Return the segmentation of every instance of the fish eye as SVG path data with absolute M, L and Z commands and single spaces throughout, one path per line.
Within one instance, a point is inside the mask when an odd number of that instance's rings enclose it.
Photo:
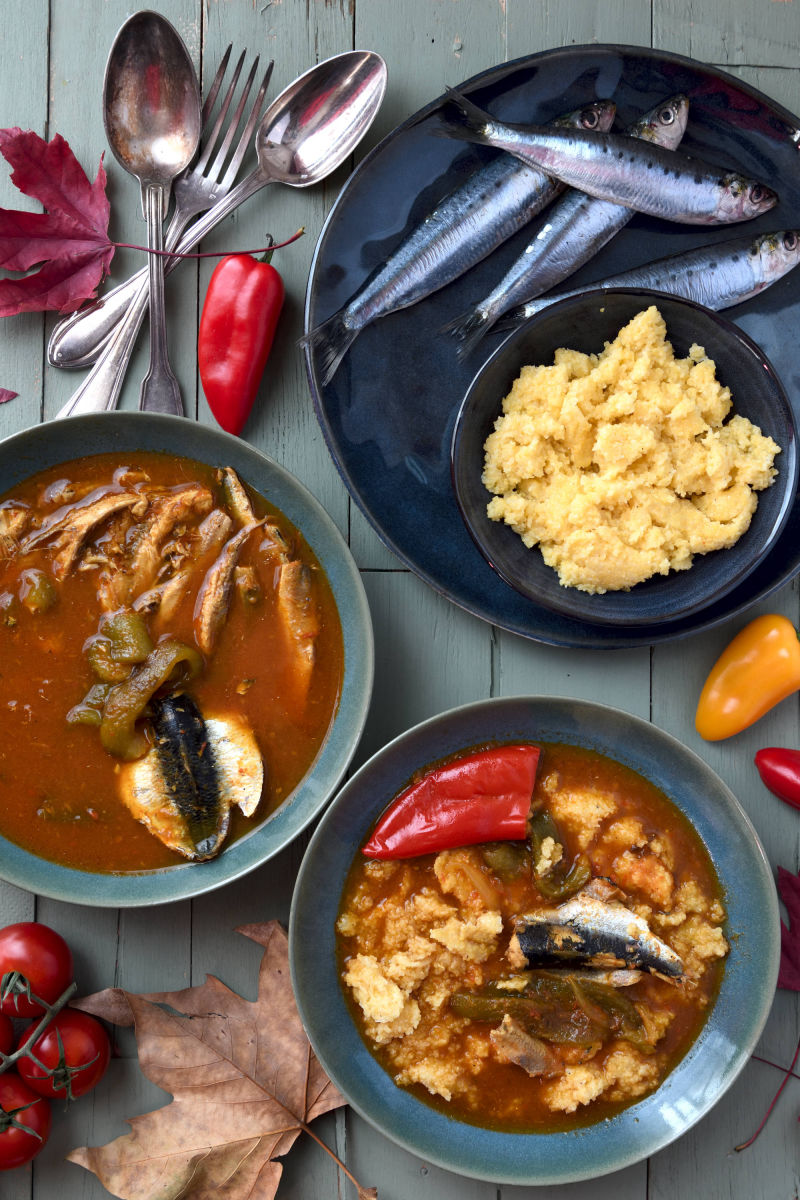
M 583 124 L 588 128 L 594 128 L 598 123 L 599 118 L 596 111 L 591 109 L 586 111 L 584 115 Z
M 659 112 L 658 117 L 659 120 L 662 124 L 667 125 L 674 123 L 675 117 L 675 113 L 673 109 L 669 107 L 666 107 Z
M 750 190 L 750 200 L 754 203 L 759 203 L 767 198 L 767 189 L 759 183 L 755 183 Z
M 797 235 L 793 232 L 786 232 L 783 237 L 783 245 L 786 250 L 791 251 L 797 248 L 798 242 Z

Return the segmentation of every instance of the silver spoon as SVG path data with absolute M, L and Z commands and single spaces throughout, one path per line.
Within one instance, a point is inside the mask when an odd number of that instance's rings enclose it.
M 311 68 L 291 84 L 274 100 L 262 119 L 254 139 L 260 165 L 192 225 L 181 240 L 177 249 L 185 254 L 243 202 L 269 183 L 278 182 L 299 188 L 310 186 L 328 176 L 352 153 L 376 116 L 385 92 L 387 76 L 385 61 L 374 52 L 350 51 L 333 57 Z M 131 304 L 88 376 L 56 417 L 114 409 L 125 372 L 148 301 L 147 288 L 142 286 L 142 273 L 130 279 Z
M 201 127 L 201 103 L 198 81 L 186 47 L 170 22 L 153 11 L 136 12 L 120 29 L 110 52 L 105 72 L 103 113 L 107 139 L 118 162 L 140 182 L 144 215 L 147 221 L 149 250 L 163 251 L 163 223 L 173 179 L 188 166 L 198 147 Z M 183 415 L 180 387 L 169 363 L 166 337 L 164 295 L 164 264 L 160 253 L 149 254 L 149 284 L 151 315 L 150 367 L 141 387 L 140 409 Z

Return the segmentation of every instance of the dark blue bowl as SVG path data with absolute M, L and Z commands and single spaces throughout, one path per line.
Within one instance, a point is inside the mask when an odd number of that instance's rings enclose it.
M 593 290 L 558 301 L 535 316 L 500 345 L 476 375 L 462 403 L 453 434 L 451 460 L 453 484 L 462 516 L 477 546 L 500 577 L 531 601 L 575 619 L 602 624 L 651 624 L 684 617 L 714 603 L 742 582 L 758 565 L 774 545 L 791 512 L 798 478 L 797 432 L 792 409 L 774 369 L 759 347 L 738 326 L 699 304 L 650 290 Z M 480 481 L 484 459 L 483 445 L 501 411 L 502 401 L 524 365 L 552 364 L 555 351 L 561 347 L 597 354 L 634 315 L 655 303 L 664 319 L 676 356 L 685 357 L 693 343 L 699 343 L 716 363 L 718 380 L 731 389 L 735 412 L 747 417 L 782 448 L 776 462 L 778 473 L 771 487 L 758 494 L 758 505 L 750 526 L 732 548 L 695 556 L 691 569 L 653 577 L 628 591 L 593 595 L 560 584 L 556 572 L 545 564 L 538 548 L 529 549 L 509 526 L 489 519 L 485 511 L 491 496 Z
M 0 836 L 0 877 L 32 892 L 71 903 L 118 907 L 146 906 L 191 897 L 217 888 L 252 870 L 284 849 L 322 810 L 343 777 L 361 735 L 369 706 L 373 676 L 373 638 L 369 610 L 359 572 L 339 531 L 321 505 L 291 473 L 241 439 L 183 418 L 143 413 L 114 412 L 57 420 L 30 429 L 0 442 L 0 495 L 39 470 L 86 455 L 118 452 L 122 458 L 141 449 L 185 456 L 215 466 L 232 466 L 241 478 L 280 510 L 302 532 L 326 574 L 337 604 L 343 633 L 345 663 L 342 689 L 334 720 L 310 770 L 278 809 L 208 863 L 185 863 L 146 872 L 118 874 L 94 873 L 62 866 L 39 857 Z M 65 763 L 65 770 L 80 770 L 80 763 Z
M 575 1181 L 618 1170 L 651 1155 L 690 1129 L 720 1098 L 746 1064 L 768 1016 L 775 990 L 780 952 L 780 927 L 773 875 L 753 827 L 732 793 L 705 763 L 681 743 L 649 723 L 618 710 L 588 702 L 552 697 L 522 697 L 481 701 L 446 712 L 419 725 L 389 743 L 351 778 L 326 812 L 309 845 L 296 884 L 290 921 L 290 958 L 293 982 L 301 1017 L 320 1062 L 350 1103 L 377 1129 L 415 1155 L 454 1172 L 499 1183 L 545 1185 Z M 694 825 L 709 852 L 723 886 L 730 946 L 720 991 L 697 1040 L 656 1091 L 610 1119 L 575 1131 L 545 1134 L 501 1133 L 452 1119 L 397 1086 L 367 1048 L 353 1022 L 338 975 L 334 926 L 347 873 L 375 819 L 418 769 L 468 747 L 495 739 L 563 742 L 596 750 L 638 771 L 663 791 Z

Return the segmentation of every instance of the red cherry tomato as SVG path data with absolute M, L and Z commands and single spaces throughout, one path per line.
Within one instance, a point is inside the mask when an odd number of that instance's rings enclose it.
M 0 1014 L 0 1053 L 7 1055 L 10 1053 L 14 1043 L 14 1031 L 12 1023 L 9 1017 Z
M 59 934 L 45 925 L 34 922 L 24 922 L 5 927 L 0 932 L 0 1012 L 12 1017 L 29 1017 L 41 1014 L 45 1009 L 29 997 L 35 996 L 50 1005 L 68 988 L 73 976 L 72 955 L 67 944 Z
M 73 1099 L 85 1094 L 97 1084 L 107 1069 L 110 1057 L 110 1042 L 103 1026 L 90 1015 L 74 1009 L 62 1009 L 31 1047 L 30 1056 L 23 1056 L 16 1064 L 20 1075 L 34 1091 L 45 1097 Z M 36 1028 L 34 1023 L 23 1033 L 19 1045 L 23 1044 Z
M 37 1094 L 12 1071 L 0 1075 L 0 1171 L 7 1170 L 26 1164 L 42 1149 L 50 1133 L 51 1121 L 51 1110 L 48 1101 Z

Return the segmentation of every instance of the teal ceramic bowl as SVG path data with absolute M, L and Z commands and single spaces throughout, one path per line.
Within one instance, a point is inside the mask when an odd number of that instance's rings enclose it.
M 303 534 L 328 577 L 338 608 L 344 640 L 344 680 L 335 719 L 311 769 L 280 808 L 209 862 L 179 864 L 155 871 L 119 874 L 90 873 L 53 864 L 0 837 L 0 878 L 40 895 L 83 905 L 124 907 L 147 906 L 191 897 L 217 888 L 249 872 L 281 851 L 320 813 L 342 779 L 362 733 L 371 695 L 373 675 L 373 637 L 369 610 L 359 572 L 341 535 L 323 507 L 289 472 L 239 438 L 182 418 L 140 413 L 111 413 L 53 421 L 0 441 L 0 495 L 39 470 L 86 455 L 117 451 L 122 457 L 140 449 L 185 456 L 215 466 L 232 466 L 243 480 L 277 507 Z M 64 770 L 80 770 L 79 763 L 69 762 Z
M 372 758 L 350 779 L 328 810 L 309 844 L 297 881 L 290 920 L 290 960 L 300 1014 L 322 1065 L 355 1109 L 377 1129 L 420 1158 L 460 1174 L 499 1183 L 543 1186 L 582 1180 L 618 1170 L 643 1159 L 680 1137 L 719 1100 L 747 1062 L 766 1020 L 775 991 L 780 945 L 778 906 L 771 870 L 753 827 L 732 793 L 699 757 L 655 726 L 618 710 L 588 702 L 548 697 L 522 697 L 479 702 L 446 712 L 401 735 Z M 570 1132 L 546 1134 L 501 1133 L 449 1118 L 395 1085 L 368 1050 L 352 1021 L 337 973 L 334 926 L 346 874 L 372 823 L 414 772 L 437 759 L 491 739 L 554 741 L 591 748 L 630 766 L 658 786 L 690 819 L 709 851 L 724 888 L 731 947 L 719 995 L 696 1042 L 657 1091 L 608 1120 Z

